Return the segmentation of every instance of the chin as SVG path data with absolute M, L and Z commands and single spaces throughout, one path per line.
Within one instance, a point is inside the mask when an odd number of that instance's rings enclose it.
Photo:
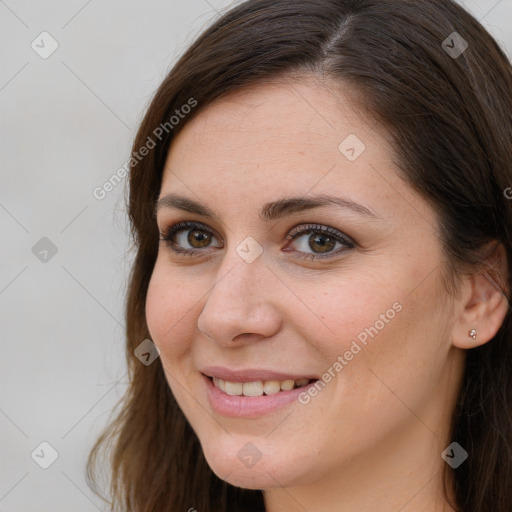
M 262 490 L 271 488 L 276 486 L 276 482 L 266 473 L 258 472 L 252 469 L 245 470 L 236 470 L 231 472 L 227 477 L 223 478 L 222 474 L 218 474 L 215 470 L 214 472 L 217 476 L 231 485 L 239 488 L 253 490 Z
M 304 462 L 293 462 L 289 456 L 285 457 L 277 449 L 257 440 L 253 442 L 249 440 L 239 441 L 235 438 L 230 438 L 231 443 L 221 444 L 218 439 L 211 441 L 211 444 L 203 445 L 203 451 L 208 464 L 216 476 L 234 486 L 246 489 L 261 490 L 279 487 L 285 487 L 297 485 L 301 480 L 306 479 L 309 471 Z M 296 470 L 300 470 L 300 474 L 296 474 Z

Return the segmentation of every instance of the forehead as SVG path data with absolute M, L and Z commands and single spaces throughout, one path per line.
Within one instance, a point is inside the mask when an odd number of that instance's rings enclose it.
M 325 81 L 308 80 L 304 81 L 282 81 L 255 86 L 225 97 L 212 104 L 185 125 L 171 145 L 165 166 L 161 194 L 177 193 L 213 206 L 218 213 L 224 209 L 232 216 L 242 215 L 250 209 L 260 212 L 262 204 L 286 197 L 296 197 L 311 194 L 339 195 L 356 202 L 364 204 L 384 218 L 418 215 L 418 209 L 427 206 L 413 204 L 423 201 L 398 175 L 391 148 L 380 128 L 371 120 L 361 115 L 353 94 L 328 85 Z
M 339 88 L 334 88 L 328 81 L 309 78 L 302 80 L 281 80 L 256 85 L 234 92 L 210 105 L 190 122 L 186 124 L 174 142 L 179 145 L 180 140 L 194 138 L 195 143 L 222 142 L 222 146 L 237 149 L 241 143 L 247 146 L 249 137 L 253 139 L 255 145 L 273 138 L 281 141 L 300 142 L 306 145 L 312 136 L 316 139 L 322 137 L 326 143 L 337 142 L 347 128 L 357 131 L 362 135 L 370 128 L 368 121 L 364 122 L 356 106 L 356 101 L 349 91 L 342 92 Z
M 309 78 L 304 80 L 280 80 L 246 88 L 231 94 L 213 103 L 187 123 L 172 143 L 167 160 L 166 171 L 170 168 L 185 168 L 195 173 L 209 172 L 213 167 L 218 171 L 235 166 L 240 174 L 247 170 L 255 171 L 286 174 L 290 164 L 296 177 L 303 161 L 307 171 L 313 172 L 312 162 L 315 168 L 326 170 L 354 156 L 369 148 L 373 152 L 379 150 L 381 160 L 389 150 L 384 140 L 380 139 L 373 125 L 363 119 L 355 107 L 355 101 L 325 81 Z M 348 138 L 348 147 L 339 146 Z M 353 153 L 342 153 L 347 149 Z

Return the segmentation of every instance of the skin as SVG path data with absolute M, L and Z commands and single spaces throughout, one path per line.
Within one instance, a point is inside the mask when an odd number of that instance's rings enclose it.
M 162 241 L 148 291 L 146 310 L 148 326 L 173 393 L 199 439 L 209 465 L 217 475 L 235 486 L 264 490 L 267 511 L 418 512 L 452 510 L 442 496 L 443 451 L 450 443 L 449 424 L 464 366 L 465 349 L 487 342 L 496 333 L 507 308 L 487 279 L 465 275 L 457 298 L 449 295 L 443 282 L 444 258 L 437 232 L 438 221 L 430 205 L 399 177 L 387 137 L 371 120 L 359 116 L 349 96 L 316 76 L 259 85 L 217 101 L 188 123 L 172 144 L 165 167 L 160 198 L 171 192 L 203 203 L 218 214 L 218 219 L 164 207 L 156 214 L 160 233 L 180 221 L 198 221 L 212 230 L 210 246 L 190 245 L 184 231 L 178 243 L 197 256 L 178 255 Z M 256 418 L 226 418 L 210 407 L 199 369 L 212 363 L 235 369 L 260 368 L 321 376 L 346 352 L 364 329 L 374 325 L 397 302 L 402 308 L 367 343 L 306 406 L 297 402 Z M 265 203 L 287 197 L 319 194 L 343 197 L 368 208 L 375 215 L 366 215 L 334 205 L 302 211 L 271 222 L 258 216 Z M 326 259 L 301 259 L 300 254 L 322 255 L 307 231 L 292 242 L 285 237 L 293 227 L 311 224 L 329 226 L 351 237 L 357 244 L 338 253 L 339 243 Z M 350 134 L 355 134 L 367 147 L 355 161 L 348 160 L 337 147 Z M 235 249 L 249 235 L 257 241 L 263 251 L 251 264 L 243 260 Z M 260 450 L 261 460 L 247 468 L 236 455 L 248 441 Z M 468 337 L 469 328 L 478 328 L 477 342 Z

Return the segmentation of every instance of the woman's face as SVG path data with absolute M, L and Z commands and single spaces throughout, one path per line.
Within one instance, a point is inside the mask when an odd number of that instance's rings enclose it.
M 343 475 L 371 475 L 378 469 L 421 464 L 434 468 L 443 463 L 440 454 L 450 441 L 446 434 L 462 369 L 461 351 L 451 345 L 454 303 L 442 284 L 443 259 L 435 214 L 428 204 L 399 178 L 389 145 L 372 122 L 359 117 L 349 99 L 313 80 L 262 85 L 213 104 L 185 126 L 171 146 L 164 173 L 157 216 L 158 227 L 164 237 L 172 226 L 185 222 L 167 241 L 161 241 L 147 296 L 146 311 L 149 329 L 173 394 L 198 437 L 209 465 L 218 476 L 237 486 L 261 489 L 310 485 Z

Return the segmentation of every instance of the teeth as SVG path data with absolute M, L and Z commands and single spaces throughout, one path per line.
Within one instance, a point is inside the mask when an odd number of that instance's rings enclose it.
M 263 393 L 263 384 L 260 380 L 256 382 L 251 382 L 243 383 L 243 395 L 248 396 L 261 396 Z
M 217 387 L 223 391 L 225 392 L 225 381 L 219 378 L 215 377 L 213 377 L 213 381 L 216 387 Z
M 296 387 L 302 387 L 308 384 L 311 380 L 304 378 L 298 379 L 295 381 L 290 379 L 282 381 L 273 380 L 265 381 L 257 381 L 241 383 L 242 382 L 231 382 L 215 377 L 211 378 L 215 386 L 229 395 L 234 396 L 241 396 L 241 395 L 253 397 L 265 395 L 271 395 L 276 394 L 281 391 L 286 391 L 294 389 Z
M 229 395 L 235 396 L 236 395 L 242 395 L 243 388 L 243 384 L 239 382 L 231 382 L 225 381 L 225 392 Z
M 264 385 L 263 386 L 263 390 L 266 395 L 270 395 L 278 393 L 281 389 L 281 386 L 279 381 L 265 381 Z
M 281 390 L 284 391 L 291 390 L 293 389 L 295 384 L 294 380 L 286 380 L 281 382 Z

